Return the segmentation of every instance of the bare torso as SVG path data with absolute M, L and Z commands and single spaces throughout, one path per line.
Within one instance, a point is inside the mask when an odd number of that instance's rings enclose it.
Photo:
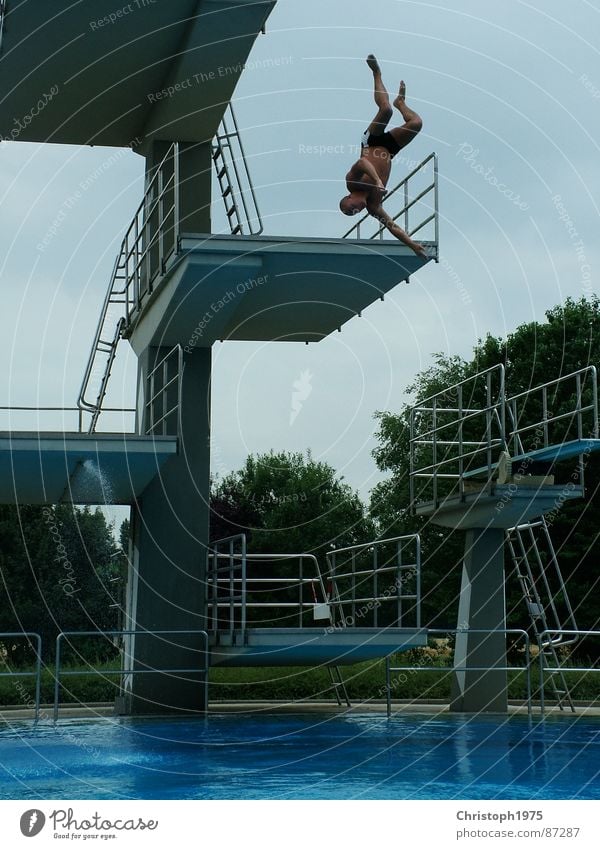
M 386 187 L 391 173 L 392 161 L 388 151 L 382 147 L 365 147 L 362 151 L 360 160 L 352 166 L 346 177 L 347 188 L 351 192 L 356 191 L 367 192 L 367 199 L 376 192 L 380 197 L 381 193 L 381 187 L 376 186 L 372 181 L 361 172 L 358 180 L 355 171 L 361 160 L 366 159 L 374 168 L 383 187 Z

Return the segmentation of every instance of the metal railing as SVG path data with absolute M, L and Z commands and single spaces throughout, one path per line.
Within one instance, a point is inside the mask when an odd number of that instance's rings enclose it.
M 11 677 L 20 678 L 35 677 L 34 713 L 35 721 L 39 720 L 40 712 L 41 677 L 42 641 L 41 637 L 38 633 L 32 632 L 0 632 L 0 645 L 4 639 L 11 639 L 26 640 L 35 653 L 35 671 L 31 672 L 20 672 L 11 670 L 0 673 L 0 677 Z M 2 661 L 5 666 L 8 665 L 6 660 Z M 31 644 L 33 640 L 35 643 L 35 649 Z
M 207 608 L 210 633 L 225 633 L 238 635 L 243 644 L 248 627 L 307 627 L 307 613 L 313 613 L 314 618 L 329 618 L 329 608 L 317 559 L 314 555 L 305 553 L 247 553 L 245 535 L 239 534 L 211 543 L 209 547 L 207 570 Z M 275 566 L 280 568 L 276 574 L 264 574 Z M 294 574 L 285 575 L 280 572 L 286 569 Z M 257 615 L 264 612 L 269 614 L 267 618 Z
M 57 721 L 58 717 L 60 698 L 61 680 L 68 676 L 81 676 L 93 674 L 104 676 L 115 675 L 120 676 L 119 691 L 123 689 L 123 680 L 124 675 L 159 674 L 176 675 L 191 674 L 204 676 L 204 705 L 208 706 L 208 675 L 210 664 L 210 649 L 207 631 L 194 629 L 174 630 L 142 630 L 76 631 L 61 632 L 56 639 L 55 682 L 53 713 L 53 721 Z M 134 637 L 203 636 L 203 648 L 204 666 L 188 668 L 156 668 L 152 667 L 141 669 L 134 668 L 128 669 L 96 669 L 92 667 L 82 670 L 61 670 L 62 640 L 80 637 L 101 637 L 106 639 L 125 636 Z M 187 646 L 181 647 L 188 651 L 194 650 Z M 121 646 L 119 654 L 124 655 L 124 650 Z
M 181 435 L 181 404 L 183 365 L 183 351 L 181 345 L 176 345 L 156 364 L 148 374 L 147 382 L 148 398 L 145 404 L 145 435 Z
M 545 688 L 544 674 L 553 675 L 559 674 L 561 676 L 570 673 L 574 674 L 579 673 L 584 674 L 600 672 L 600 666 L 569 668 L 559 663 L 554 667 L 548 665 L 548 660 L 541 652 L 538 658 L 540 679 L 540 709 L 543 716 L 546 710 L 545 703 L 545 696 L 544 692 Z M 568 629 L 548 629 L 541 633 L 540 637 L 550 643 L 553 643 L 553 635 L 568 636 L 574 638 L 573 642 L 581 640 L 581 638 L 590 637 L 600 638 L 600 630 Z M 568 644 L 564 641 L 563 645 Z
M 421 563 L 420 537 L 416 534 L 400 536 L 332 550 L 326 556 L 328 567 L 326 579 L 331 584 L 330 601 L 333 623 L 344 626 L 357 626 L 360 622 L 366 627 L 406 627 L 408 619 L 412 619 L 411 626 L 420 627 Z
M 3 38 L 4 34 L 4 28 L 6 13 L 6 0 L 0 0 L 0 53 L 2 49 Z
M 74 407 L 56 407 L 50 406 L 46 407 L 24 406 L 0 406 L 0 413 L 18 413 L 22 412 L 29 413 L 73 413 L 77 414 L 77 428 L 72 431 L 74 433 L 85 433 L 92 434 L 95 430 L 95 425 L 93 428 L 85 424 L 84 417 L 87 414 L 92 414 L 92 411 L 85 409 L 80 406 Z M 108 413 L 133 414 L 136 412 L 135 408 L 105 408 L 102 411 Z M 64 430 L 64 426 L 61 426 L 61 432 L 69 432 Z M 134 433 L 133 426 L 130 432 Z
M 599 429 L 597 370 L 595 366 L 588 366 L 509 397 L 506 402 L 510 413 L 511 428 L 507 438 L 513 457 L 523 456 L 531 452 L 552 446 L 559 446 L 575 440 L 598 439 Z M 583 450 L 579 457 L 581 486 L 583 484 Z
M 474 634 L 502 634 L 506 635 L 513 634 L 524 640 L 525 648 L 525 663 L 524 667 L 506 666 L 478 666 L 444 667 L 421 664 L 414 666 L 392 666 L 391 656 L 386 657 L 386 696 L 387 716 L 391 718 L 392 708 L 391 702 L 394 686 L 392 682 L 392 674 L 397 672 L 415 674 L 423 671 L 450 674 L 461 672 L 525 672 L 526 678 L 527 706 L 528 716 L 532 716 L 531 648 L 528 633 L 521 629 L 440 629 L 427 629 L 428 635 L 437 634 L 454 635 L 467 633 Z
M 491 472 L 507 446 L 505 414 L 506 408 L 504 366 L 498 365 L 465 379 L 425 399 L 410 410 L 410 502 L 413 506 L 416 500 L 438 504 L 441 496 L 458 493 L 462 499 L 465 492 L 465 473 L 478 471 L 480 465 L 491 486 Z M 440 493 L 440 481 L 448 482 Z M 417 480 L 425 480 L 424 484 L 417 489 Z
M 390 200 L 396 195 L 402 196 L 402 206 L 400 210 L 391 216 L 405 231 L 409 236 L 413 237 L 429 224 L 433 222 L 433 239 L 436 249 L 435 261 L 438 261 L 437 247 L 439 243 L 439 205 L 438 182 L 438 159 L 436 153 L 432 153 L 419 164 L 385 196 L 384 203 L 389 207 Z M 366 213 L 345 233 L 343 238 L 355 237 L 353 238 L 383 239 L 389 232 L 386 227 L 378 224 L 374 233 L 364 236 L 361 231 L 371 218 L 370 214 Z M 426 186 L 417 190 L 415 194 L 411 196 L 412 183 L 418 178 L 425 178 Z M 416 209 L 422 209 L 423 205 L 426 209 L 420 213 L 425 216 L 414 223 Z
M 219 186 L 225 209 L 227 224 L 233 235 L 260 235 L 263 231 L 263 225 L 253 183 L 249 169 L 241 136 L 233 108 L 229 102 L 212 144 L 212 157 Z

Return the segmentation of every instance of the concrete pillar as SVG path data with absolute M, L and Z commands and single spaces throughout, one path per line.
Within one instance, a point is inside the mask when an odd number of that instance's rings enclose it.
M 180 416 L 170 416 L 167 422 L 167 433 L 180 433 L 179 455 L 172 458 L 146 489 L 132 511 L 133 556 L 128 583 L 126 629 L 145 630 L 197 630 L 205 628 L 205 576 L 209 512 L 211 349 L 198 347 L 187 355 L 184 351 Z M 175 222 L 179 220 L 179 233 L 210 233 L 211 169 L 211 144 L 180 144 L 178 192 L 173 184 L 176 172 L 173 156 L 167 161 L 147 200 L 146 219 L 152 245 L 141 283 L 141 289 L 159 286 L 165 263 L 164 258 L 175 245 Z M 198 710 L 205 709 L 204 675 L 197 673 L 144 673 L 127 677 L 124 710 L 129 713 L 143 713 Z M 151 637 L 137 635 L 126 642 L 126 669 L 199 669 L 204 665 L 203 640 L 199 635 Z M 147 377 L 168 352 L 169 348 L 149 348 L 138 359 L 138 431 L 146 434 L 149 422 Z M 171 142 L 154 142 L 148 155 L 146 169 L 146 188 L 171 147 Z M 165 192 L 159 215 L 156 201 L 161 186 Z M 158 309 L 157 303 L 143 299 L 144 309 Z M 166 215 L 178 198 L 178 215 Z M 160 219 L 164 221 L 159 238 L 153 240 Z M 174 398 L 170 390 L 169 406 Z
M 185 357 L 182 383 L 180 452 L 172 458 L 145 490 L 132 512 L 133 555 L 128 584 L 126 629 L 147 630 L 205 629 L 205 572 L 209 514 L 209 466 L 211 349 L 197 348 Z M 189 673 L 145 673 L 131 676 L 126 683 L 126 713 L 138 713 L 201 710 L 205 709 L 203 675 Z M 127 643 L 127 668 L 144 669 L 164 668 L 179 669 L 200 669 L 204 663 L 202 638 L 195 635 L 136 638 Z M 166 349 L 148 349 L 140 359 L 140 371 L 138 407 L 142 433 L 147 424 L 145 385 L 147 374 L 166 353 Z
M 465 550 L 457 627 L 475 629 L 506 629 L 505 598 L 504 556 L 505 533 L 503 529 L 471 529 L 466 532 Z M 477 671 L 455 672 L 453 678 L 450 710 L 458 712 L 506 712 L 508 707 L 507 694 L 507 672 L 497 671 L 492 667 L 506 667 L 506 635 L 502 633 L 477 634 L 467 632 L 456 635 L 455 667 L 488 667 L 493 671 Z

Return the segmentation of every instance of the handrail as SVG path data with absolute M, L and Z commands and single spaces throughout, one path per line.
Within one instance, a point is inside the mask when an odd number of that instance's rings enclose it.
M 213 160 L 215 156 L 214 152 L 220 147 L 223 151 L 224 143 L 228 146 L 231 153 L 231 162 L 235 177 L 236 187 L 231 187 L 231 193 L 239 195 L 244 211 L 245 221 L 240 223 L 242 235 L 245 223 L 250 235 L 261 235 L 264 229 L 256 195 L 236 117 L 230 101 L 221 122 L 223 132 L 218 130 L 213 143 Z M 238 160 L 242 165 L 241 169 L 252 200 L 253 212 L 252 216 L 246 198 L 246 194 L 238 166 Z M 232 141 L 236 141 L 239 148 L 239 158 L 235 154 L 233 148 Z M 230 117 L 233 125 L 233 132 L 229 131 L 227 122 Z M 226 170 L 228 171 L 227 161 L 223 152 L 223 158 Z M 258 222 L 258 227 L 253 226 L 254 221 Z M 232 182 L 228 173 L 228 180 Z
M 0 52 L 2 49 L 3 38 L 4 32 L 4 25 L 6 14 L 6 0 L 0 0 Z
M 27 639 L 31 644 L 31 638 L 35 639 L 36 647 L 35 652 L 36 660 L 34 672 L 15 672 L 11 671 L 5 672 L 0 672 L 0 677 L 35 677 L 34 718 L 36 722 L 39 720 L 40 712 L 41 676 L 42 644 L 41 636 L 35 632 L 0 632 L 0 641 L 5 638 L 18 639 Z
M 83 414 L 87 412 L 92 412 L 89 410 L 85 410 L 80 407 L 62 407 L 46 406 L 42 407 L 32 406 L 0 406 L 0 413 L 5 412 L 63 412 L 73 412 L 78 414 L 78 430 L 72 433 L 84 433 L 83 420 Z M 136 413 L 136 408 L 121 408 L 105 407 L 102 412 L 125 413 Z M 91 432 L 88 430 L 88 434 Z
M 391 718 L 391 695 L 392 687 L 391 672 L 409 672 L 413 674 L 420 671 L 424 671 L 451 674 L 457 672 L 509 672 L 526 670 L 527 703 L 528 717 L 532 717 L 532 697 L 530 639 L 526 631 L 522 629 L 500 629 L 496 628 L 484 629 L 459 628 L 455 629 L 438 628 L 427 629 L 427 634 L 462 634 L 466 633 L 473 634 L 516 634 L 523 638 L 525 643 L 525 667 L 507 666 L 501 667 L 495 666 L 475 667 L 471 666 L 459 667 L 441 667 L 424 665 L 391 667 L 391 656 L 386 657 L 386 684 L 385 682 L 387 715 Z
M 575 421 L 577 430 L 577 438 L 583 439 L 583 415 L 592 412 L 591 438 L 598 438 L 600 430 L 599 425 L 597 370 L 595 366 L 591 365 L 530 388 L 507 398 L 506 403 L 509 410 L 513 428 L 508 435 L 508 440 L 514 440 L 513 456 L 526 453 L 521 436 L 532 431 L 541 432 L 542 439 L 537 438 L 537 442 L 542 442 L 544 448 L 551 444 L 550 425 L 568 418 Z M 553 414 L 548 405 L 548 390 L 573 380 L 575 381 L 575 401 L 574 408 L 562 413 Z M 542 418 L 534 422 L 519 427 L 519 403 L 528 401 L 541 393 Z M 591 402 L 583 405 L 583 392 L 586 384 L 591 390 Z
M 545 658 L 541 651 L 538 658 L 540 673 L 540 710 L 543 717 L 545 713 L 544 678 L 544 672 L 552 673 L 556 671 L 564 673 L 569 671 L 585 673 L 596 673 L 600 672 L 600 667 L 595 667 L 587 668 L 577 667 L 577 669 L 570 670 L 561 665 L 555 667 L 545 666 Z M 540 633 L 540 641 L 545 637 L 552 639 L 552 634 L 572 636 L 578 638 L 588 636 L 600 638 L 600 630 L 588 629 L 547 629 Z
M 145 435 L 174 435 L 181 436 L 181 408 L 183 369 L 183 350 L 181 345 L 176 345 L 168 351 L 149 373 L 147 377 L 147 384 L 149 397 L 145 404 L 146 420 Z M 176 418 L 176 434 L 168 433 L 170 420 L 175 414 Z M 169 377 L 169 367 L 172 362 L 176 362 L 175 373 Z M 173 403 L 169 400 L 169 389 L 174 389 L 175 399 Z M 155 408 L 157 404 L 160 408 L 158 417 Z
M 390 199 L 400 190 L 404 188 L 404 206 L 392 216 L 394 222 L 404 216 L 403 228 L 409 236 L 412 236 L 433 220 L 434 224 L 434 243 L 436 247 L 435 261 L 439 261 L 437 254 L 437 247 L 439 243 L 439 200 L 438 177 L 438 158 L 436 152 L 430 154 L 421 162 L 389 192 L 384 196 L 384 203 L 388 204 Z M 409 201 L 408 197 L 409 183 L 419 172 L 424 171 L 429 162 L 433 162 L 433 181 Z M 411 228 L 409 217 L 409 211 L 414 208 L 417 203 L 421 201 L 433 192 L 433 209 L 426 217 Z M 356 232 L 356 238 L 361 239 L 361 227 L 371 216 L 367 212 L 344 234 L 343 238 L 349 238 Z M 385 226 L 379 226 L 375 233 L 368 237 L 370 241 L 377 238 L 382 239 L 387 229 Z
M 206 606 L 211 609 L 212 632 L 227 631 L 231 634 L 239 630 L 241 639 L 245 640 L 245 631 L 248 625 L 248 610 L 268 610 L 290 609 L 297 612 L 299 629 L 304 627 L 303 612 L 320 604 L 326 604 L 326 594 L 317 558 L 310 553 L 247 553 L 245 535 L 240 533 L 209 544 L 207 580 L 210 590 Z M 285 561 L 298 561 L 299 566 L 298 575 L 290 577 L 254 577 L 248 569 L 248 563 L 275 563 Z M 269 590 L 283 592 L 298 588 L 298 597 L 296 601 L 255 601 L 248 597 L 265 590 L 256 589 L 262 585 L 269 585 Z M 219 627 L 219 609 L 229 610 L 227 627 Z M 312 562 L 315 574 L 311 577 L 305 576 L 304 561 Z M 304 590 L 308 585 L 312 586 L 314 601 L 304 601 Z M 219 553 L 217 547 L 226 544 L 230 551 Z M 236 611 L 240 611 L 240 629 L 236 628 Z M 321 602 L 316 601 L 315 581 L 318 585 Z M 243 549 L 238 552 L 233 550 L 237 540 Z M 219 566 L 219 560 L 226 560 L 226 566 Z
M 491 470 L 496 452 L 505 452 L 507 447 L 505 372 L 503 364 L 498 364 L 468 377 L 421 400 L 409 410 L 410 426 L 409 449 L 410 474 L 409 479 L 411 509 L 415 510 L 416 494 L 415 480 L 424 478 L 430 481 L 432 503 L 437 506 L 439 502 L 438 480 L 453 480 L 458 482 L 458 496 L 462 499 L 465 495 L 464 476 L 469 461 L 480 455 L 485 455 L 485 465 Z M 465 439 L 465 427 L 481 419 L 482 434 L 467 434 Z M 478 410 L 472 406 L 472 395 L 478 391 L 485 395 L 485 401 Z M 431 448 L 431 455 L 426 458 L 421 457 L 424 447 Z M 426 423 L 416 421 L 419 414 L 426 414 Z M 440 434 L 449 430 L 452 435 L 440 440 Z M 453 467 L 454 471 L 440 472 L 447 466 Z M 452 416 L 450 420 L 446 418 L 448 414 Z
M 205 709 L 208 705 L 208 675 L 210 664 L 210 649 L 207 631 L 200 629 L 139 630 L 131 629 L 126 630 L 92 631 L 66 631 L 59 633 L 56 639 L 55 686 L 53 712 L 53 722 L 57 721 L 59 708 L 61 679 L 61 647 L 63 638 L 80 637 L 146 636 L 150 637 L 171 635 L 190 636 L 196 636 L 200 635 L 204 637 L 204 650 L 205 666 L 201 668 L 159 668 L 103 670 L 92 669 L 87 671 L 73 670 L 62 672 L 62 677 L 93 674 L 108 675 L 123 675 L 173 673 L 192 673 L 204 675 Z M 119 653 L 123 654 L 122 647 Z
M 326 560 L 328 567 L 327 577 L 331 585 L 330 605 L 337 607 L 341 618 L 341 623 L 346 627 L 348 618 L 345 614 L 345 607 L 350 606 L 350 624 L 355 625 L 357 618 L 357 604 L 367 605 L 367 612 L 373 612 L 373 627 L 379 627 L 379 607 L 386 602 L 396 602 L 396 617 L 391 627 L 402 627 L 405 614 L 402 602 L 414 600 L 416 627 L 420 627 L 421 617 L 420 603 L 421 599 L 421 573 L 420 569 L 421 553 L 420 537 L 417 533 L 376 540 L 332 550 L 326 553 Z M 394 583 L 395 593 L 386 590 L 381 594 L 379 586 L 379 575 L 392 571 L 396 573 L 396 579 Z M 385 545 L 396 545 L 394 564 L 390 565 L 389 559 L 380 563 L 380 548 Z M 372 552 L 372 569 L 357 569 L 356 559 L 362 554 Z M 403 592 L 404 572 L 411 572 L 414 577 L 415 592 Z M 372 578 L 373 584 L 372 594 L 368 595 L 363 591 L 357 596 L 357 578 L 365 578 L 359 582 L 359 587 Z M 403 550 L 410 545 L 414 545 L 414 562 L 403 562 Z M 348 560 L 339 565 L 336 561 L 339 555 L 349 555 L 350 571 L 342 571 Z M 339 583 L 349 582 L 349 586 L 340 594 Z

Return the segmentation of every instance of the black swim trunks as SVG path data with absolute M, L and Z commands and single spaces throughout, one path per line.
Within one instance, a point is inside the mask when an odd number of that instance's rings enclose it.
M 361 146 L 364 148 L 369 147 L 383 147 L 388 151 L 392 159 L 401 149 L 392 135 L 388 130 L 382 134 L 374 135 L 367 129 L 363 135 L 361 142 Z

